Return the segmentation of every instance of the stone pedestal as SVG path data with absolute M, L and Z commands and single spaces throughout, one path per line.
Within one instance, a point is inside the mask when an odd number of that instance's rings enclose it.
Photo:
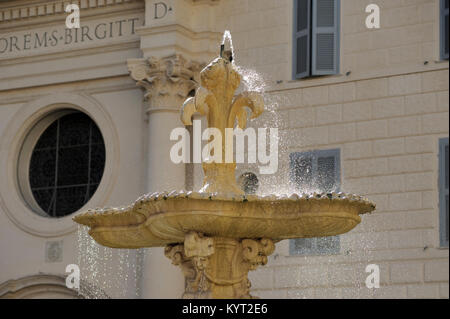
M 260 265 L 267 264 L 267 258 L 275 249 L 274 243 L 269 239 L 254 240 L 250 239 L 239 239 L 216 237 L 205 237 L 200 234 L 193 232 L 186 235 L 184 243 L 165 247 L 165 254 L 173 263 L 181 268 L 186 280 L 185 292 L 182 297 L 187 299 L 210 298 L 230 299 L 253 298 L 250 294 L 250 282 L 248 278 L 248 272 L 255 269 Z

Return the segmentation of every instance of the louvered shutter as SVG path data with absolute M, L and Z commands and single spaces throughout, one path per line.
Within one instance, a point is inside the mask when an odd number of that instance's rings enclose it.
M 293 66 L 293 78 L 298 79 L 310 76 L 310 36 L 311 14 L 311 0 L 294 0 L 294 13 L 293 52 L 294 61 Z
M 316 0 L 312 2 L 312 75 L 324 75 L 335 74 L 339 72 L 339 50 L 340 2 L 339 0 Z
M 440 243 L 441 247 L 449 247 L 449 142 L 448 138 L 440 139 L 439 148 L 439 189 L 440 205 Z
M 441 0 L 440 3 L 440 35 L 441 39 L 440 43 L 441 59 L 446 60 L 450 59 L 449 58 L 449 32 L 448 34 L 449 28 L 449 0 Z
M 310 188 L 313 182 L 313 162 L 312 153 L 291 153 L 291 179 L 295 186 L 298 191 L 304 191 L 309 188 Z
M 302 192 L 309 191 L 313 189 L 318 189 L 322 192 L 326 192 L 339 191 L 340 187 L 340 152 L 338 148 L 331 150 L 320 150 L 316 151 L 290 154 L 291 178 L 298 192 Z M 340 250 L 340 236 L 330 236 L 319 238 L 301 238 L 290 240 L 290 254 L 295 255 L 321 255 L 338 253 Z

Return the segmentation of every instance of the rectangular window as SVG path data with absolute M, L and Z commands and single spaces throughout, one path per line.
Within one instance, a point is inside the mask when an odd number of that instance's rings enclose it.
M 449 0 L 440 0 L 440 51 L 441 59 L 444 60 L 448 60 L 449 58 L 449 4 Z
M 440 219 L 440 247 L 449 247 L 449 138 L 444 138 L 439 140 L 439 197 Z
M 309 152 L 298 152 L 290 154 L 290 178 L 299 193 L 315 192 L 332 192 L 339 191 L 341 182 L 340 173 L 340 149 L 334 149 L 332 150 L 317 150 Z M 302 238 L 290 240 L 290 255 L 314 255 L 335 254 L 340 252 L 340 243 L 339 236 L 329 236 L 331 237 L 313 238 Z
M 339 72 L 340 12 L 340 0 L 294 0 L 293 46 L 293 78 L 298 79 L 312 76 L 336 74 Z

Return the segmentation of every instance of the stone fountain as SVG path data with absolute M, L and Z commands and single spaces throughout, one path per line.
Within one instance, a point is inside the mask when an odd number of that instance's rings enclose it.
M 267 263 L 267 258 L 275 249 L 274 243 L 284 239 L 331 236 L 346 233 L 362 221 L 359 215 L 375 210 L 375 205 L 359 196 L 336 193 L 290 195 L 282 196 L 265 196 L 247 195 L 238 187 L 235 176 L 236 163 L 225 163 L 225 140 L 222 144 L 223 163 L 203 162 L 204 186 L 197 192 L 174 191 L 149 194 L 141 197 L 133 204 L 123 208 L 92 210 L 74 217 L 75 222 L 89 227 L 89 235 L 101 245 L 114 248 L 136 248 L 165 246 L 165 255 L 182 270 L 186 280 L 184 298 L 251 298 L 248 272 Z M 190 125 L 193 113 L 199 113 L 207 117 L 209 127 L 218 128 L 225 139 L 225 129 L 235 127 L 235 123 L 244 130 L 247 120 L 247 107 L 251 110 L 252 118 L 259 116 L 264 110 L 263 98 L 256 92 L 245 92 L 235 96 L 241 78 L 232 61 L 231 51 L 224 51 L 222 46 L 221 55 L 200 71 L 201 85 L 196 91 L 195 97 L 188 98 L 181 109 L 181 119 L 184 125 Z

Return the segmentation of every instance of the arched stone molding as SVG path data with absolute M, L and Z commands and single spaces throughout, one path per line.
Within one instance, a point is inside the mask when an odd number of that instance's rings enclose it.
M 109 299 L 110 297 L 100 289 L 92 284 L 80 281 L 80 290 L 85 294 L 83 295 L 76 290 L 67 288 L 66 283 L 66 279 L 63 275 L 43 274 L 38 274 L 10 280 L 0 284 L 0 299 L 82 299 L 86 298 Z
M 65 235 L 76 230 L 77 226 L 72 220 L 73 214 L 60 218 L 51 218 L 40 216 L 33 211 L 27 203 L 22 194 L 18 180 L 18 173 L 19 157 L 22 152 L 31 152 L 33 149 L 23 149 L 24 142 L 32 128 L 42 119 L 55 112 L 66 109 L 74 109 L 85 113 L 95 121 L 102 133 L 105 143 L 106 159 L 102 180 L 96 192 L 86 205 L 78 211 L 83 211 L 90 207 L 100 207 L 104 206 L 111 193 L 117 177 L 120 157 L 117 133 L 111 117 L 102 105 L 93 98 L 87 95 L 64 93 L 47 96 L 31 101 L 20 108 L 12 118 L 0 139 L 0 144 L 4 150 L 0 154 L 0 205 L 2 209 L 15 225 L 30 234 L 42 237 L 52 237 Z
M 38 274 L 21 278 L 16 280 L 10 280 L 0 285 L 0 299 L 76 299 L 83 298 L 77 291 L 67 288 L 65 282 L 65 277 L 54 275 Z

